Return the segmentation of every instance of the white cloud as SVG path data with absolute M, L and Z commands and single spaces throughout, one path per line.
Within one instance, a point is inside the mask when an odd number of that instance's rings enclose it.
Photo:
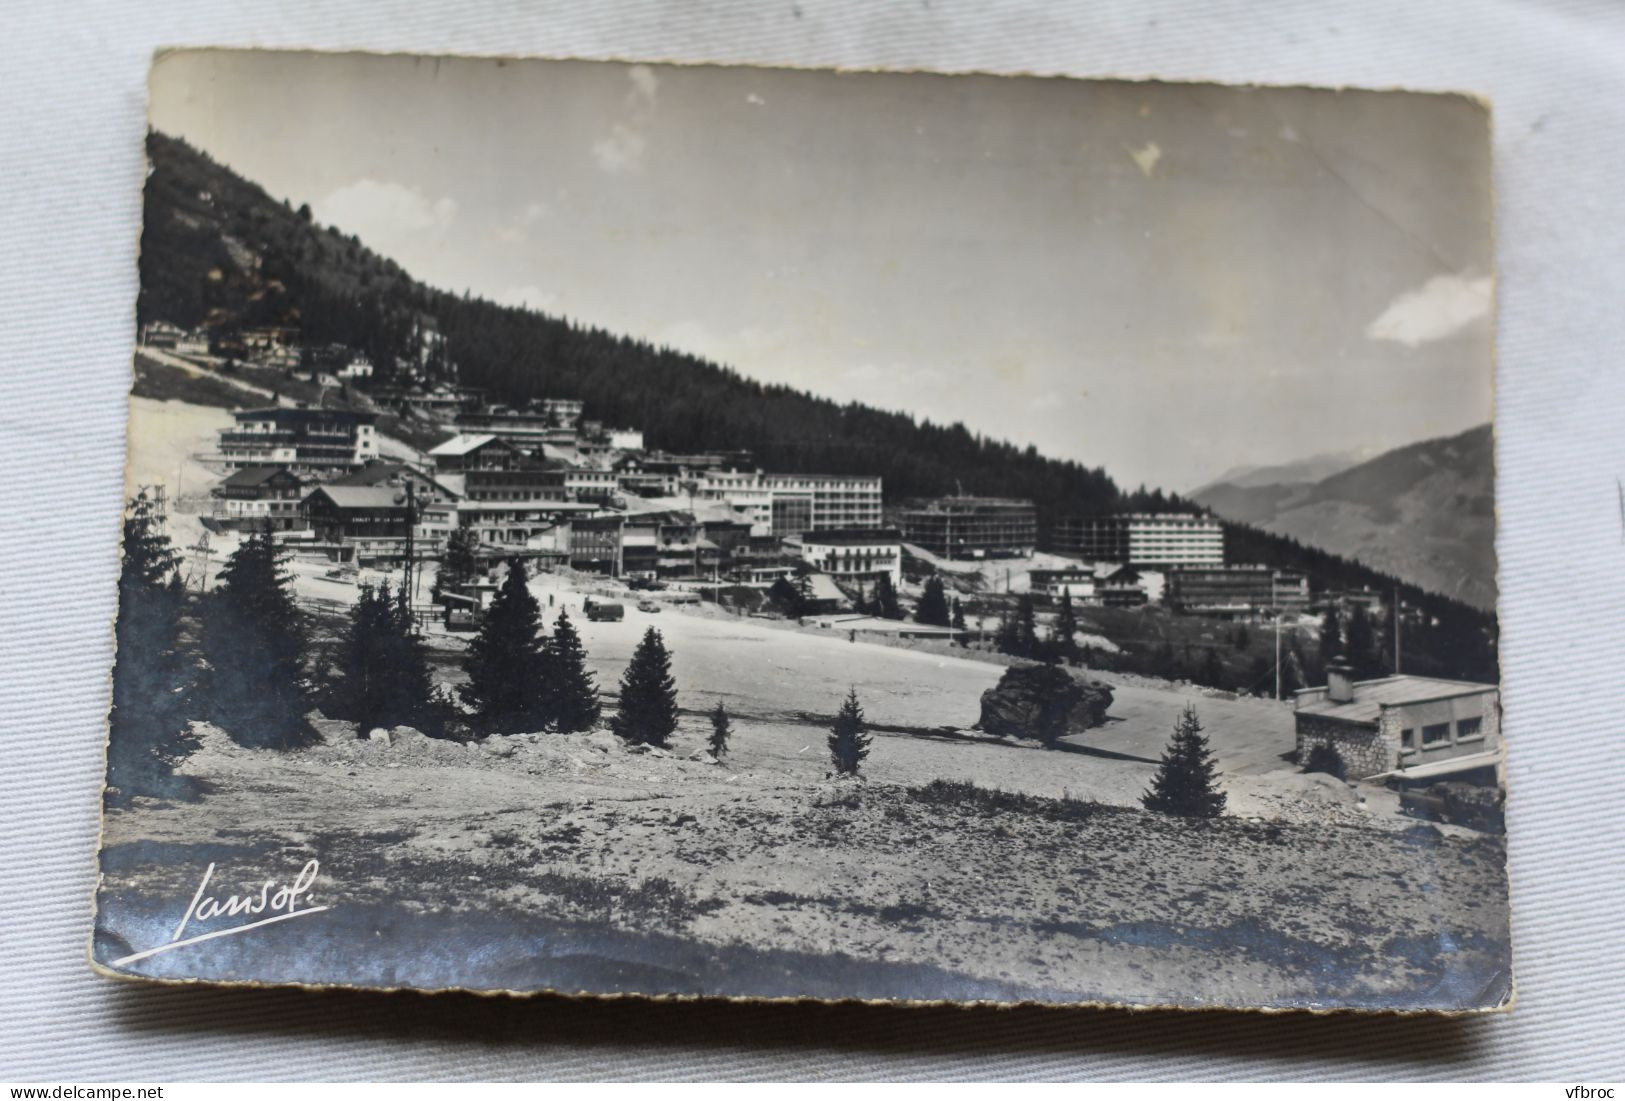
M 1365 337 L 1377 341 L 1391 341 L 1410 347 L 1450 337 L 1489 314 L 1494 283 L 1491 277 L 1463 273 L 1434 276 L 1420 287 L 1406 291 L 1393 300 L 1383 312 L 1365 328 Z
M 499 241 L 508 244 L 522 244 L 528 239 L 530 227 L 548 215 L 551 209 L 547 204 L 540 202 L 532 202 L 525 207 L 517 218 L 497 230 L 496 235 Z
M 393 182 L 362 178 L 335 190 L 314 205 L 313 213 L 319 221 L 356 236 L 373 247 L 382 248 L 423 232 L 444 230 L 452 224 L 458 214 L 458 203 L 448 196 L 432 200 L 416 188 Z
M 609 133 L 592 144 L 593 156 L 602 170 L 611 174 L 635 173 L 641 170 L 647 143 L 646 131 L 652 122 L 657 102 L 659 79 L 651 68 L 645 65 L 633 65 L 628 69 L 629 89 L 624 100 L 624 117 L 612 125 Z
M 599 167 L 610 174 L 620 174 L 640 171 L 647 141 L 640 131 L 626 124 L 618 123 L 613 126 L 609 135 L 593 143 L 592 150 Z
M 637 64 L 632 66 L 628 71 L 629 80 L 633 86 L 628 95 L 628 99 L 652 105 L 655 100 L 660 80 L 648 65 Z
M 1146 178 L 1151 178 L 1157 163 L 1162 158 L 1162 151 L 1155 141 L 1149 141 L 1139 150 L 1128 148 L 1129 155 Z

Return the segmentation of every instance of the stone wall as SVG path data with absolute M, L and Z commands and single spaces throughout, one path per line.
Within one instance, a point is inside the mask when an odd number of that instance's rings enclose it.
M 1312 750 L 1318 745 L 1329 745 L 1337 751 L 1345 766 L 1348 778 L 1357 779 L 1392 770 L 1398 765 L 1398 737 L 1388 735 L 1372 726 L 1344 722 L 1316 715 L 1307 715 L 1299 713 L 1296 722 L 1297 761 L 1301 764 L 1307 761 Z

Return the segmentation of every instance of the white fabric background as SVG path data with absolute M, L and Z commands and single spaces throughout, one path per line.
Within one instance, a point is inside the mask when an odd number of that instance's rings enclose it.
M 1622 792 L 1625 783 L 1621 696 L 1625 553 L 1615 479 L 1625 473 L 1625 332 L 1625 7 L 1611 4 L 1356 0 L 1322 3 L 1094 3 L 814 0 L 702 4 L 577 1 L 550 4 L 186 0 L 149 6 L 99 2 L 0 7 L 0 514 L 0 1078 L 15 1080 L 556 1077 L 1277 1077 L 1622 1079 Z M 1464 1021 L 1153 1014 L 495 1001 L 141 988 L 94 978 L 84 964 L 111 639 L 125 397 L 132 343 L 146 64 L 155 46 L 224 44 L 984 70 L 1476 90 L 1495 100 L 1500 275 L 1499 459 L 1506 725 L 1512 747 L 1510 824 L 1519 1005 L 1510 1017 Z

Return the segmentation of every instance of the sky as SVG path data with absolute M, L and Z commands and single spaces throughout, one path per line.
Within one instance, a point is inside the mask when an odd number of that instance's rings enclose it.
M 545 311 L 705 356 L 755 378 L 950 423 L 1105 469 L 1121 484 L 1189 491 L 1228 469 L 1342 451 L 1370 453 L 1488 422 L 1493 406 L 1490 138 L 1488 108 L 1462 96 L 978 76 L 823 72 L 756 68 L 243 51 L 183 51 L 160 56 L 150 79 L 150 122 L 390 257 L 427 284 Z

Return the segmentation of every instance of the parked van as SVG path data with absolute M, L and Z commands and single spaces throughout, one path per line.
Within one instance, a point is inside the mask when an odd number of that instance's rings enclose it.
M 589 620 L 597 622 L 606 621 L 621 621 L 624 617 L 624 606 L 619 603 L 602 601 L 594 598 L 588 598 L 584 604 L 584 610 Z

